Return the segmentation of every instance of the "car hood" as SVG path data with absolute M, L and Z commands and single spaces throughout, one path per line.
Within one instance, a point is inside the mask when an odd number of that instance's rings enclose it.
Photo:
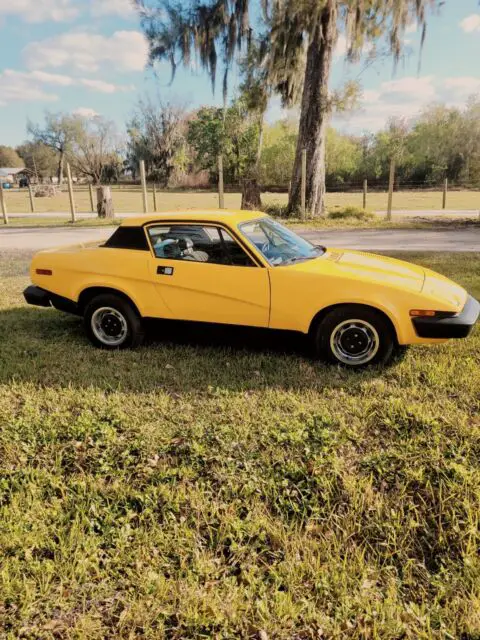
M 337 249 L 328 249 L 321 258 L 297 264 L 295 267 L 305 272 L 323 274 L 325 273 L 325 261 L 332 263 L 332 271 L 341 276 L 361 280 L 371 280 L 388 285 L 402 287 L 417 292 L 422 292 L 425 280 L 425 268 L 396 259 L 358 251 Z
M 424 270 L 426 275 L 425 282 L 422 292 L 425 295 L 440 300 L 453 307 L 456 311 L 460 312 L 466 303 L 468 297 L 468 293 L 464 288 L 447 278 L 428 269 Z

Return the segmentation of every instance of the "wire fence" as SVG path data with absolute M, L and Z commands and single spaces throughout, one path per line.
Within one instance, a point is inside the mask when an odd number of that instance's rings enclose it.
M 136 213 L 150 213 L 186 209 L 240 208 L 242 184 L 224 184 L 221 163 L 219 158 L 219 185 L 202 189 L 162 189 L 157 185 L 146 181 L 118 183 L 99 188 L 87 183 L 74 183 L 70 178 L 65 185 L 28 185 L 24 188 L 0 186 L 0 210 L 4 223 L 8 224 L 8 215 L 42 213 L 52 215 L 70 213 L 73 222 L 79 214 L 106 214 L 100 205 L 110 201 L 111 214 Z M 377 211 L 387 210 L 391 200 L 393 209 L 417 210 L 422 211 L 451 209 L 480 211 L 480 188 L 476 185 L 465 183 L 450 183 L 446 181 L 402 181 L 397 178 L 391 182 L 379 181 L 358 181 L 327 183 L 327 208 L 352 206 Z M 289 188 L 284 185 L 262 185 L 262 199 L 266 206 L 287 205 Z M 306 181 L 302 181 L 302 187 L 306 190 Z

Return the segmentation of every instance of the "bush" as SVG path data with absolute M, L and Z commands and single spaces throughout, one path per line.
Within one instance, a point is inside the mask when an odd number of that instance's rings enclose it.
M 341 220 L 355 219 L 361 221 L 366 221 L 371 220 L 375 217 L 372 213 L 365 210 L 361 208 L 353 206 L 348 206 L 346 207 L 337 209 L 329 212 L 328 217 L 332 219 Z
M 278 218 L 282 218 L 284 219 L 294 217 L 288 210 L 288 205 L 279 203 L 275 202 L 266 204 L 262 207 L 263 212 L 273 217 Z

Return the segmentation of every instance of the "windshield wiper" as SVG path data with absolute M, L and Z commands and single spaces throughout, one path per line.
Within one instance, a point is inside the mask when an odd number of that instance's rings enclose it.
M 316 255 L 308 256 L 296 256 L 289 259 L 282 263 L 283 265 L 294 264 L 299 262 L 303 262 L 313 260 L 319 257 L 325 253 L 326 252 L 326 248 L 322 247 L 316 247 L 319 251 L 320 252 Z
M 284 262 L 283 265 L 293 264 L 299 262 L 307 261 L 313 259 L 318 256 L 305 257 L 307 256 L 296 256 L 298 257 L 293 257 Z

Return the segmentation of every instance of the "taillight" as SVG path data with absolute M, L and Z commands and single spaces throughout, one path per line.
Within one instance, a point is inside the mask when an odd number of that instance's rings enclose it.
M 53 275 L 53 271 L 49 269 L 36 269 L 36 274 L 38 275 L 51 276 Z

